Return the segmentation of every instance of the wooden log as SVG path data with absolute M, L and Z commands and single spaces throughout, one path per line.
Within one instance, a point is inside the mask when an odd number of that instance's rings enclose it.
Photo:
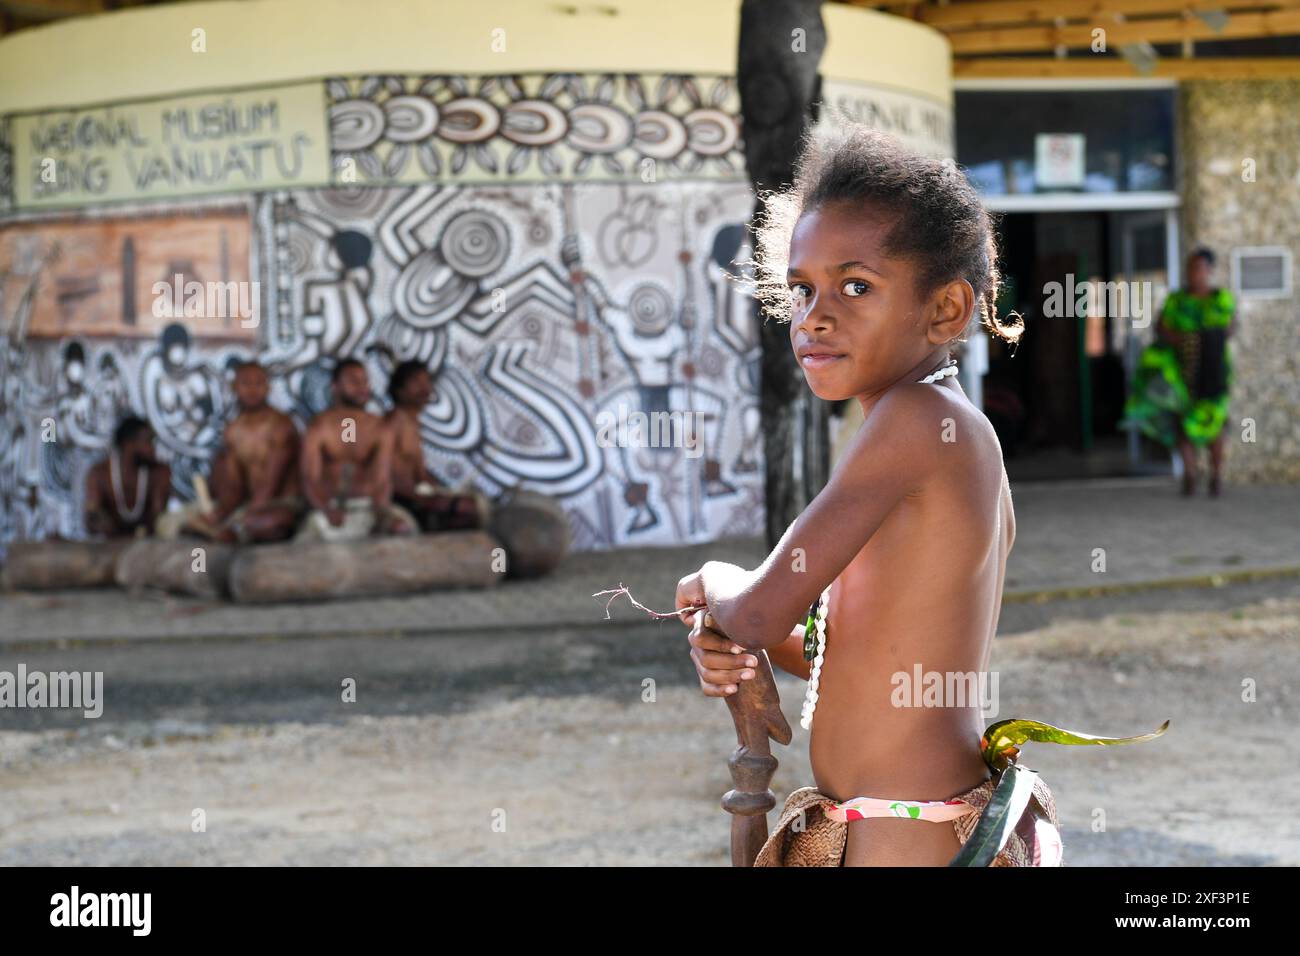
M 213 599 L 226 597 L 229 570 L 236 548 L 232 545 L 187 538 L 168 540 L 147 538 L 132 542 L 118 557 L 115 569 L 115 578 L 118 585 L 129 591 L 153 588 L 176 594 Z
M 61 540 L 17 541 L 10 544 L 1 576 L 6 590 L 48 590 L 108 587 L 115 585 L 114 568 L 117 557 L 131 542 L 130 538 L 99 541 L 67 541 Z
M 456 587 L 487 587 L 497 584 L 504 576 L 493 569 L 493 550 L 502 545 L 487 532 L 466 530 L 407 536 L 369 538 L 354 542 L 294 542 L 241 547 L 230 566 L 229 587 L 232 599 L 243 604 L 387 595 Z
M 567 515 L 555 499 L 533 491 L 511 489 L 493 504 L 489 527 L 491 534 L 499 540 L 507 553 L 507 577 L 526 578 L 542 576 L 555 569 L 568 553 L 571 542 L 571 531 Z

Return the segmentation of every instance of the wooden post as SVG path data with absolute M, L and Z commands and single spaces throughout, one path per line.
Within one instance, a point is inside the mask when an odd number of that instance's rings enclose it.
M 780 189 L 791 182 L 803 135 L 812 125 L 814 104 L 822 99 L 819 66 L 828 39 L 821 13 L 821 0 L 743 0 L 740 12 L 736 75 L 743 126 L 746 171 L 754 191 Z M 804 377 L 790 346 L 787 327 L 763 320 L 754 301 L 754 323 L 760 335 L 760 409 L 763 435 L 765 522 L 768 548 L 772 550 L 807 502 L 820 491 L 830 471 L 821 432 L 826 428 L 826 404 L 806 391 Z M 797 423 L 800 394 L 806 395 L 807 429 L 819 434 L 803 451 L 806 467 L 796 475 L 794 444 L 804 432 Z M 796 35 L 804 41 L 799 49 L 790 40 Z
M 739 682 L 737 692 L 725 699 L 736 729 L 738 746 L 727 762 L 734 786 L 722 797 L 721 806 L 731 816 L 731 854 L 733 867 L 751 867 L 767 837 L 766 813 L 776 806 L 776 797 L 768 787 L 779 763 L 771 752 L 770 739 L 786 746 L 792 740 L 792 732 L 782 712 L 771 666 L 765 650 L 750 651 L 759 660 L 754 679 Z M 712 626 L 712 618 L 708 617 L 706 626 Z

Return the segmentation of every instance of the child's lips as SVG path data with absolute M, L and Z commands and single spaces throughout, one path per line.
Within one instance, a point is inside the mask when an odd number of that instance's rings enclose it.
M 823 368 L 842 358 L 842 355 L 833 353 L 809 353 L 800 357 L 800 363 L 804 368 L 813 369 L 818 369 Z

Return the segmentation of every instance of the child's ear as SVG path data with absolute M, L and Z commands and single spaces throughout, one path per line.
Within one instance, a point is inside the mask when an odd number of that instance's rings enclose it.
M 956 279 L 940 287 L 932 300 L 934 306 L 927 332 L 928 340 L 935 345 L 942 345 L 956 338 L 964 332 L 973 312 L 975 304 L 975 293 L 970 283 L 964 279 Z

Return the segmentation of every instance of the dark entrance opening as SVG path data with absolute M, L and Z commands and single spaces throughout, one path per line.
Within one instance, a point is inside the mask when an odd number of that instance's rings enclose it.
M 1015 352 L 995 338 L 990 341 L 989 369 L 983 384 L 984 408 L 1001 440 L 1011 480 L 1051 480 L 1169 472 L 1168 452 L 1135 439 L 1119 427 L 1127 392 L 1126 354 L 1133 355 L 1141 339 L 1134 327 L 1136 304 L 1125 300 L 1121 309 L 1104 291 L 1096 301 L 1102 306 L 1077 310 L 1077 292 L 1084 283 L 1123 283 L 1126 295 L 1145 279 L 1152 301 L 1142 303 L 1148 322 L 1155 323 L 1165 294 L 1165 225 L 1162 213 L 1080 212 L 1008 213 L 1001 217 L 1000 232 L 1004 286 L 998 305 L 1000 314 L 1013 310 L 1024 316 L 1027 329 Z

